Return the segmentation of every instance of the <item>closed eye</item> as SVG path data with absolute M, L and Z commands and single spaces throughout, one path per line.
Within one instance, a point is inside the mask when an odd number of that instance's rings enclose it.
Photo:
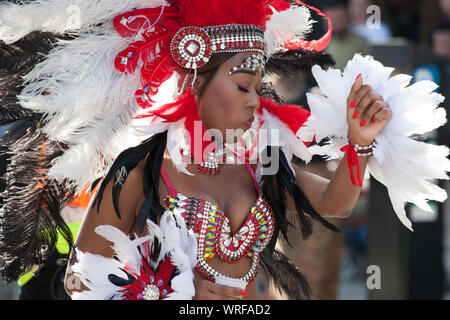
M 248 89 L 244 88 L 239 85 L 238 86 L 239 90 L 243 91 L 244 92 L 249 93 L 250 91 Z
M 251 92 L 247 89 L 239 85 L 238 86 L 239 90 L 244 92 L 248 93 Z M 260 90 L 256 90 L 257 95 L 260 96 L 261 96 L 261 88 Z

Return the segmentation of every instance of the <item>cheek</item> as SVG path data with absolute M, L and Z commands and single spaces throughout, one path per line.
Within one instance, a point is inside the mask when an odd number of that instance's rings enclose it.
M 233 84 L 216 83 L 216 84 L 211 83 L 210 90 L 204 94 L 204 98 L 201 104 L 200 115 L 205 122 L 217 128 L 225 127 L 235 127 L 235 122 L 239 120 L 242 110 L 239 93 L 233 86 Z

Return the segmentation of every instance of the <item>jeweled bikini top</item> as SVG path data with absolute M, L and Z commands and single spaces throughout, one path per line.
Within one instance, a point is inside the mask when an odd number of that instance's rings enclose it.
M 186 197 L 176 190 L 171 183 L 169 178 L 161 166 L 161 176 L 169 191 L 169 195 L 164 198 L 166 209 L 177 211 L 185 220 L 187 228 L 193 230 L 198 240 L 197 270 L 205 277 L 213 281 L 215 277 L 221 275 L 206 262 L 216 255 L 228 262 L 238 262 L 245 256 L 253 258 L 252 266 L 249 272 L 241 279 L 250 283 L 255 278 L 259 262 L 259 254 L 268 244 L 273 234 L 274 226 L 274 218 L 272 210 L 267 203 L 263 200 L 259 186 L 255 178 L 253 170 L 250 165 L 246 163 L 247 168 L 253 180 L 254 185 L 258 192 L 258 198 L 252 207 L 245 221 L 236 233 L 231 233 L 230 223 L 226 213 L 216 205 L 208 201 L 195 197 Z

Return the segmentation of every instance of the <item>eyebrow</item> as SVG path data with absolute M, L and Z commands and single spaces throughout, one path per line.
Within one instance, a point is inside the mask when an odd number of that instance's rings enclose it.
M 238 73 L 242 73 L 249 74 L 255 76 L 256 76 L 257 72 L 252 70 L 242 69 L 238 69 L 236 70 L 231 70 L 229 73 L 229 75 L 232 75 Z

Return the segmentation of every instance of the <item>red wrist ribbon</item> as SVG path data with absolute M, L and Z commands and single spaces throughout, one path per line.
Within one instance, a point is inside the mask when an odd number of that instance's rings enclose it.
M 348 144 L 340 149 L 341 151 L 346 152 L 346 158 L 348 167 L 350 172 L 352 183 L 352 184 L 356 186 L 362 187 L 362 180 L 357 152 L 351 144 Z M 357 177 L 358 183 L 356 182 L 353 171 L 353 167 L 356 167 L 357 173 Z

